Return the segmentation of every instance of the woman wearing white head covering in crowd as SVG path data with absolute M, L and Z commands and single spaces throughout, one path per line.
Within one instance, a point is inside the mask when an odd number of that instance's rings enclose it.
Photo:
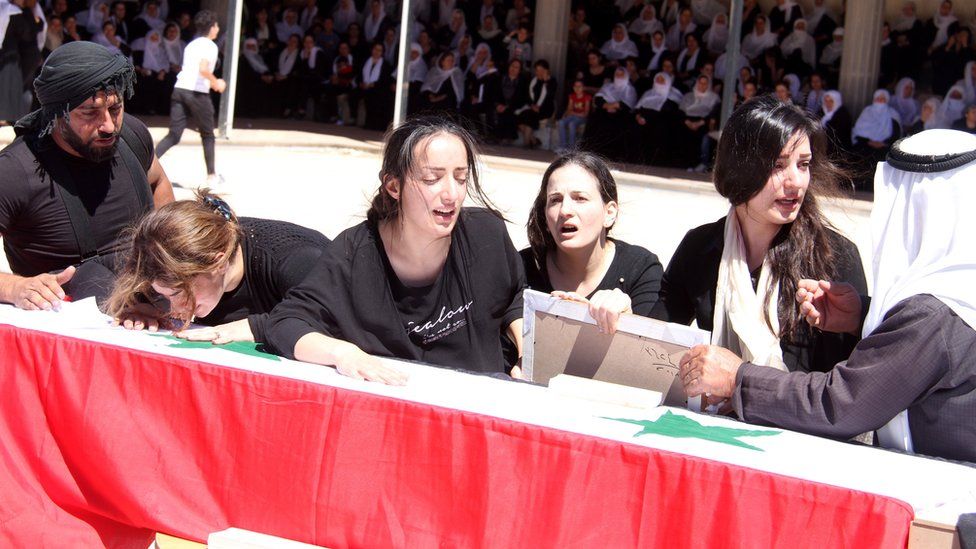
M 423 50 L 418 43 L 414 42 L 410 46 L 410 52 L 408 60 L 407 73 L 407 79 L 409 87 L 407 113 L 412 114 L 418 112 L 420 105 L 420 90 L 426 78 L 428 71 L 428 67 L 423 55 Z
M 587 121 L 583 138 L 584 148 L 612 159 L 623 159 L 627 150 L 627 136 L 621 129 L 628 127 L 633 109 L 637 101 L 637 93 L 624 66 L 618 66 L 614 73 L 613 80 L 603 85 L 593 98 L 593 109 Z
M 149 114 L 164 113 L 175 82 L 175 74 L 171 73 L 169 60 L 163 46 L 162 33 L 154 28 L 145 35 L 143 50 L 136 68 L 137 79 L 134 98 L 137 102 L 136 109 Z
M 106 20 L 102 25 L 101 32 L 92 37 L 92 41 L 105 47 L 114 53 L 118 53 L 127 57 L 131 54 L 131 50 L 124 40 L 116 34 L 116 26 L 112 21 Z
M 630 57 L 636 57 L 639 55 L 637 45 L 629 38 L 626 27 L 621 22 L 614 26 L 612 33 L 611 38 L 604 43 L 599 51 L 609 60 L 618 62 Z
M 686 7 L 680 10 L 677 22 L 670 26 L 666 35 L 666 42 L 669 50 L 674 51 L 680 51 L 685 45 L 685 37 L 689 34 L 695 33 L 698 26 L 694 23 L 691 10 Z
M 175 23 L 168 23 L 164 29 L 163 34 L 163 46 L 172 71 L 177 74 L 182 68 L 183 54 L 185 43 L 181 40 L 179 28 Z
M 109 19 L 109 4 L 107 0 L 97 0 L 91 4 L 87 12 L 87 16 L 84 21 L 85 27 L 89 34 L 94 37 L 102 31 L 102 25 L 104 21 Z
M 802 86 L 800 78 L 795 74 L 790 73 L 785 75 L 783 78 L 783 82 L 787 84 L 792 102 L 796 104 L 802 104 L 803 97 L 802 90 Z
M 472 41 L 471 36 L 466 34 L 459 40 L 457 48 L 455 48 L 454 53 L 457 67 L 464 73 L 466 74 L 469 66 L 475 55 L 475 50 L 472 45 Z
M 390 24 L 389 20 L 386 14 L 384 2 L 381 0 L 370 0 L 369 6 L 369 10 L 363 22 L 363 31 L 365 40 L 370 43 L 383 39 L 386 29 Z
M 703 159 L 701 154 L 702 148 L 702 141 L 709 131 L 716 129 L 717 120 L 721 99 L 712 89 L 711 79 L 704 75 L 698 75 L 691 90 L 683 96 L 679 104 L 679 109 L 683 113 L 675 135 L 677 146 L 676 157 L 680 167 L 692 168 L 698 171 L 704 171 L 711 159 Z
M 864 108 L 857 120 L 852 131 L 852 147 L 861 162 L 863 170 L 856 179 L 855 186 L 868 191 L 870 182 L 876 163 L 882 161 L 893 143 L 900 138 L 902 133 L 899 113 L 890 106 L 890 95 L 885 89 L 879 89 L 874 94 L 872 103 Z
M 279 53 L 275 75 L 276 87 L 275 99 L 279 104 L 274 107 L 275 114 L 288 118 L 296 112 L 299 107 L 299 98 L 301 94 L 301 83 L 298 77 L 298 66 L 301 60 L 302 46 L 301 37 L 296 33 L 287 38 L 284 49 Z
M 668 137 L 670 132 L 679 124 L 682 117 L 679 109 L 682 93 L 673 86 L 673 78 L 665 72 L 659 72 L 654 77 L 652 87 L 644 93 L 635 105 L 635 117 L 637 136 L 630 140 L 633 150 L 631 157 L 634 162 L 656 164 L 673 155 L 673 147 Z
M 952 129 L 972 134 L 976 134 L 976 105 L 972 104 L 967 104 L 964 110 L 963 117 L 958 120 L 952 125 Z
M 812 73 L 809 79 L 809 88 L 806 92 L 803 100 L 801 104 L 808 112 L 815 115 L 820 113 L 822 106 L 822 101 L 826 92 L 825 88 L 826 84 L 822 76 L 818 73 Z
M 833 40 L 826 46 L 820 56 L 819 63 L 820 68 L 829 72 L 837 73 L 839 70 L 839 64 L 843 51 L 843 44 L 845 31 L 843 27 L 839 27 L 834 30 L 832 36 Z
M 891 106 L 900 114 L 900 121 L 903 128 L 907 128 L 913 126 L 920 116 L 920 103 L 915 97 L 915 83 L 913 79 L 905 77 L 897 82 L 894 94 L 891 101 Z
M 464 75 L 456 65 L 456 60 L 453 52 L 444 52 L 439 58 L 436 65 L 429 69 L 424 83 L 421 89 L 421 94 L 425 100 L 426 107 L 432 110 L 453 111 L 458 107 L 464 96 Z
M 455 9 L 452 13 L 450 21 L 447 26 L 441 28 L 438 37 L 438 43 L 444 47 L 452 50 L 457 48 L 462 37 L 467 33 L 467 29 L 464 12 L 460 9 Z
M 920 115 L 912 127 L 910 127 L 906 133 L 912 135 L 931 129 L 945 129 L 939 117 L 939 113 L 942 102 L 938 97 L 932 96 L 922 103 L 920 110 Z
M 466 75 L 466 81 L 473 80 L 483 75 L 489 68 L 490 62 L 492 59 L 492 51 L 490 47 L 487 43 L 482 42 L 475 48 L 474 53 L 465 71 Z
M 741 44 L 741 53 L 752 62 L 756 62 L 763 54 L 768 49 L 778 44 L 778 38 L 776 34 L 770 31 L 767 27 L 767 20 L 765 16 L 761 15 L 756 18 L 754 24 L 753 31 L 744 37 Z
M 784 38 L 780 46 L 783 55 L 786 63 L 786 70 L 804 76 L 812 72 L 816 65 L 816 46 L 813 38 L 808 32 L 808 25 L 806 19 L 798 19 L 794 23 L 792 32 Z
M 669 56 L 669 51 L 667 48 L 665 37 L 663 31 L 656 31 L 651 35 L 650 50 L 650 59 L 647 65 L 646 70 L 652 74 L 661 69 L 662 61 Z
M 273 72 L 260 52 L 257 38 L 250 37 L 244 40 L 241 52 L 242 61 L 239 65 L 239 76 L 240 90 L 237 95 L 238 107 L 242 116 L 260 117 L 268 115 L 268 106 L 272 100 L 274 77 Z
M 649 44 L 652 34 L 657 31 L 664 31 L 664 25 L 657 17 L 656 7 L 649 3 L 642 8 L 638 17 L 632 21 L 628 29 L 630 33 L 638 36 L 643 43 Z
M 955 26 L 958 25 L 958 18 L 954 15 L 953 10 L 952 2 L 948 1 L 944 1 L 940 3 L 938 10 L 927 24 L 926 27 L 930 35 L 934 37 L 928 47 L 929 55 L 936 49 L 946 44 L 950 35 L 954 32 Z
M 498 114 L 496 109 L 500 100 L 502 75 L 498 70 L 489 50 L 484 62 L 470 68 L 466 80 L 466 99 L 460 108 L 463 115 L 474 122 L 484 136 L 489 138 L 494 135 L 497 124 Z M 479 47 L 483 46 L 488 47 L 483 42 Z
M 362 100 L 365 107 L 365 116 L 363 120 L 363 127 L 367 129 L 382 131 L 386 130 L 393 116 L 393 105 L 394 99 L 391 85 L 394 66 L 386 61 L 384 54 L 384 47 L 382 43 L 374 43 L 369 57 L 362 67 L 358 94 Z
M 956 84 L 950 88 L 941 104 L 938 115 L 939 122 L 943 128 L 951 128 L 952 124 L 961 118 L 966 105 L 965 98 L 965 91 L 962 84 Z
M 669 27 L 678 21 L 680 12 L 682 7 L 680 0 L 662 0 L 659 12 L 659 17 L 662 21 L 665 27 Z
M 976 103 L 976 61 L 970 61 L 966 63 L 963 73 L 963 78 L 955 83 L 958 85 L 962 85 L 964 92 L 964 99 L 966 103 Z
M 676 78 L 676 84 L 683 90 L 689 89 L 694 86 L 694 81 L 698 74 L 706 63 L 707 54 L 703 53 L 698 38 L 696 34 L 688 34 L 685 38 L 686 46 L 681 52 L 675 62 Z
M 706 26 L 710 24 L 714 24 L 715 18 L 720 14 L 728 14 L 728 7 L 724 5 L 717 0 L 691 0 L 690 5 L 693 15 L 693 19 L 698 26 Z
M 710 26 L 703 36 L 705 47 L 710 54 L 714 56 L 721 56 L 726 50 L 729 33 L 729 28 L 727 22 L 728 16 L 724 13 L 720 13 L 714 16 Z
M 359 22 L 360 15 L 356 9 L 355 4 L 353 0 L 340 0 L 333 13 L 334 29 L 340 34 L 345 34 L 350 24 Z
M 803 18 L 802 8 L 793 0 L 776 0 L 776 4 L 769 13 L 769 22 L 770 30 L 775 33 L 781 38 L 791 31 L 796 20 Z
M 814 0 L 812 10 L 805 16 L 808 31 L 814 39 L 818 54 L 832 39 L 832 34 L 838 25 L 838 19 L 836 15 L 828 6 L 828 0 Z
M 841 92 L 834 90 L 825 92 L 822 105 L 822 115 L 820 121 L 829 140 L 828 145 L 828 153 L 833 161 L 845 160 L 851 151 L 852 116 L 843 104 Z
M 724 52 L 715 60 L 715 78 L 724 82 L 725 81 L 728 68 L 728 52 Z M 737 75 L 739 74 L 742 68 L 750 66 L 749 59 L 740 53 L 738 56 L 738 60 L 732 74 Z

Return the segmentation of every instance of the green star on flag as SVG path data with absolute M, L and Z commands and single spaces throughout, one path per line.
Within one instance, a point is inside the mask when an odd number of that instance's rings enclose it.
M 779 435 L 781 431 L 765 430 L 740 429 L 716 426 L 705 426 L 691 418 L 667 411 L 656 420 L 639 420 L 604 417 L 605 419 L 638 425 L 644 428 L 632 436 L 637 437 L 649 434 L 653 434 L 677 438 L 695 438 L 760 451 L 765 451 L 760 448 L 739 440 L 740 437 L 756 437 Z
M 174 341 L 166 346 L 170 348 L 193 349 L 206 349 L 217 348 L 250 356 L 276 361 L 280 361 L 280 357 L 273 354 L 267 353 L 260 349 L 261 345 L 253 342 L 236 341 L 221 345 L 215 345 L 209 341 L 191 341 L 164 334 L 151 334 L 152 336 Z

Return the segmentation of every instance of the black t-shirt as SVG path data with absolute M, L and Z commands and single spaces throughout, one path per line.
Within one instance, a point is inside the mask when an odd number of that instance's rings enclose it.
M 619 289 L 630 297 L 634 314 L 648 316 L 658 300 L 663 274 L 663 267 L 656 255 L 645 248 L 614 239 L 615 249 L 614 257 L 604 277 L 596 288 L 587 298 L 591 298 L 597 291 Z M 526 273 L 528 287 L 537 291 L 549 293 L 553 290 L 545 265 L 537 266 L 530 247 L 520 251 Z
M 21 136 L 0 152 L 0 231 L 11 270 L 22 277 L 63 269 L 82 260 L 75 234 L 56 183 L 43 173 L 34 154 Z M 103 162 L 95 163 L 66 153 L 47 136 L 37 146 L 51 148 L 54 158 L 70 172 L 89 217 L 89 225 L 100 256 L 110 257 L 126 246 L 120 235 L 125 228 L 135 224 L 145 211 L 135 190 L 135 184 L 144 185 L 151 196 L 145 175 L 151 167 L 154 156 L 153 142 L 146 126 L 136 118 L 126 114 L 122 124 L 128 128 L 121 133 L 127 140 L 119 139 L 116 151 L 112 158 Z M 134 183 L 119 149 L 128 145 L 143 170 L 135 170 L 142 180 Z
M 240 222 L 244 235 L 241 245 L 244 261 L 245 274 L 238 287 L 224 294 L 212 312 L 205 317 L 195 319 L 200 324 L 214 326 L 247 318 L 255 341 L 265 343 L 269 314 L 276 305 L 282 301 L 289 290 L 302 282 L 328 248 L 330 240 L 318 231 L 287 222 L 243 217 Z
M 480 372 L 504 372 L 508 368 L 502 356 L 500 332 L 522 315 L 522 295 L 525 279 L 520 258 L 509 238 L 503 221 L 484 209 L 464 208 L 452 235 L 450 250 L 443 271 L 432 285 L 420 288 L 402 285 L 390 267 L 376 225 L 364 222 L 341 233 L 303 284 L 293 290 L 272 313 L 268 336 L 270 345 L 283 355 L 293 358 L 295 345 L 307 333 L 318 332 L 353 343 L 367 353 Z

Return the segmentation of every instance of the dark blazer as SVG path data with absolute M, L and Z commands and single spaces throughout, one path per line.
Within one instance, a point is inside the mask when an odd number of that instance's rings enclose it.
M 724 248 L 724 233 L 725 217 L 689 231 L 679 245 L 665 272 L 659 301 L 650 315 L 655 318 L 682 324 L 689 324 L 695 319 L 699 328 L 712 331 L 719 265 Z M 805 329 L 793 336 L 793 341 L 781 340 L 784 361 L 790 371 L 829 371 L 836 363 L 847 359 L 858 339 L 849 335 L 831 334 Z M 867 295 L 867 285 L 858 250 L 854 244 L 839 234 L 830 231 L 836 260 L 835 280 L 851 283 L 861 295 Z

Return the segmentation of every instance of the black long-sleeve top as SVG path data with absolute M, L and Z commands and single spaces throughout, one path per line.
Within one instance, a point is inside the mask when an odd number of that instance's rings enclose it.
M 355 344 L 364 351 L 373 355 L 421 361 L 436 365 L 481 372 L 498 373 L 507 371 L 501 348 L 501 331 L 522 316 L 522 291 L 525 285 L 525 277 L 520 258 L 511 242 L 502 220 L 482 208 L 463 208 L 455 227 L 446 263 L 436 281 L 427 287 L 410 287 L 402 284 L 391 267 L 376 225 L 366 221 L 341 233 L 304 283 L 293 290 L 272 314 L 269 337 L 272 348 L 291 359 L 298 340 L 310 333 L 320 333 Z
M 719 266 L 724 248 L 724 235 L 725 217 L 718 221 L 698 227 L 688 232 L 676 250 L 663 277 L 660 299 L 650 316 L 663 320 L 683 324 L 696 320 L 699 328 L 709 331 L 713 330 L 713 322 Z M 801 331 L 791 338 L 783 337 L 781 341 L 784 362 L 790 371 L 827 371 L 849 356 L 857 341 L 854 336 L 826 333 L 801 327 Z M 858 250 L 854 244 L 842 236 L 830 231 L 836 264 L 834 280 L 851 283 L 860 295 L 867 295 L 867 285 Z
M 244 234 L 241 245 L 244 261 L 245 274 L 240 285 L 235 289 L 225 293 L 212 312 L 205 317 L 195 319 L 197 323 L 213 326 L 247 318 L 255 342 L 265 343 L 270 312 L 282 301 L 289 290 L 302 282 L 330 245 L 329 239 L 317 231 L 283 221 L 241 217 L 240 221 Z
M 923 293 L 907 298 L 894 306 L 873 333 L 859 342 L 848 360 L 839 364 L 830 372 L 790 373 L 746 363 L 738 369 L 732 403 L 739 417 L 750 423 L 773 425 L 817 435 L 843 439 L 880 428 L 900 412 L 907 409 L 914 450 L 919 453 L 944 458 L 976 462 L 976 364 L 972 358 L 976 352 L 976 332 L 939 299 Z
M 631 308 L 634 314 L 648 317 L 658 300 L 663 272 L 663 267 L 656 255 L 643 247 L 629 244 L 615 239 L 615 255 L 605 275 L 597 287 L 585 298 L 590 299 L 597 291 L 619 289 L 631 298 Z M 542 292 L 548 293 L 554 290 L 549 279 L 545 264 L 538 266 L 530 247 L 520 251 L 529 288 Z

